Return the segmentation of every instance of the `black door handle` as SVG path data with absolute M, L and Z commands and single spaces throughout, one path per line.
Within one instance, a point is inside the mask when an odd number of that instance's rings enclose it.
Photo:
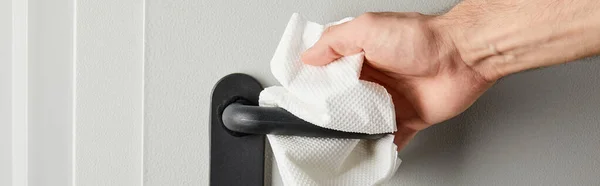
M 301 119 L 281 108 L 271 107 L 259 107 L 257 103 L 262 86 L 253 77 L 243 74 L 231 74 L 222 78 L 213 88 L 210 115 L 210 185 L 220 186 L 225 185 L 237 185 L 260 186 L 264 185 L 264 172 L 265 134 L 336 138 L 365 139 L 379 139 L 387 134 L 376 134 L 372 135 L 360 133 L 344 132 L 325 128 L 312 124 Z
M 313 137 L 341 138 L 358 139 L 378 139 L 385 136 L 387 134 L 373 134 L 373 135 L 361 133 L 345 132 L 324 128 L 305 121 L 293 115 L 284 109 L 276 107 L 263 107 L 248 105 L 244 105 L 243 102 L 234 102 L 225 107 L 221 117 L 223 123 L 226 128 L 239 134 L 266 134 L 287 135 Z

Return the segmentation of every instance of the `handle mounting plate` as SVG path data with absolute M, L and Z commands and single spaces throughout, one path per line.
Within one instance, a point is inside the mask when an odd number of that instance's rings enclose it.
M 236 73 L 228 75 L 219 80 L 213 89 L 212 95 L 210 117 L 210 185 L 244 185 L 255 186 L 264 185 L 264 167 L 265 135 L 250 135 L 238 137 L 231 135 L 224 127 L 221 122 L 220 115 L 222 105 L 228 103 L 234 98 L 241 98 L 257 105 L 258 101 L 259 95 L 263 88 L 257 80 L 248 75 Z

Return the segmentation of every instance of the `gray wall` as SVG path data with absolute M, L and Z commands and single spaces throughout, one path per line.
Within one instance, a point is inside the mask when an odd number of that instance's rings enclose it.
M 243 72 L 256 77 L 266 85 L 272 85 L 276 83 L 269 71 L 268 64 L 288 20 L 292 13 L 297 12 L 314 21 L 324 23 L 350 16 L 356 16 L 366 11 L 416 11 L 426 13 L 443 12 L 459 1 L 379 0 L 375 1 L 347 0 L 325 1 L 247 1 L 147 0 L 145 18 L 145 113 L 144 182 L 148 185 L 205 185 L 208 179 L 208 117 L 210 89 L 219 78 L 232 72 Z M 593 58 L 581 62 L 514 75 L 504 79 L 491 89 L 465 113 L 449 121 L 423 131 L 401 154 L 403 161 L 391 185 L 529 185 L 595 185 L 600 183 L 600 139 L 598 134 L 600 130 L 600 58 Z
M 400 154 L 404 161 L 394 179 L 395 183 L 407 183 L 407 185 L 436 184 L 454 185 L 600 185 L 600 58 L 591 58 L 570 64 L 513 75 L 501 80 L 464 113 L 453 119 L 425 130 Z

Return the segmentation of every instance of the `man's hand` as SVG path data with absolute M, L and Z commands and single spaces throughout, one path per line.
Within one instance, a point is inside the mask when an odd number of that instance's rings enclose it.
M 401 150 L 417 132 L 425 128 L 453 117 L 464 111 L 498 79 L 507 75 L 529 69 L 552 65 L 566 62 L 600 53 L 600 1 L 596 0 L 564 1 L 560 0 L 501 0 L 493 1 L 465 0 L 442 16 L 427 16 L 416 13 L 367 13 L 351 21 L 328 28 L 317 43 L 303 54 L 302 62 L 313 65 L 325 65 L 343 56 L 364 52 L 366 61 L 363 68 L 361 78 L 384 86 L 391 95 L 395 105 L 398 129 L 395 141 Z
M 361 75 L 362 79 L 375 82 L 385 87 L 392 97 L 395 106 L 397 124 L 396 143 L 400 150 L 420 130 L 453 117 L 464 111 L 488 88 L 493 84 L 494 80 L 487 79 L 464 63 L 457 51 L 450 36 L 437 29 L 433 21 L 434 17 L 426 16 L 416 13 L 367 13 L 351 21 L 328 28 L 317 43 L 302 55 L 302 62 L 313 65 L 325 65 L 343 56 L 355 54 L 364 51 L 366 61 Z

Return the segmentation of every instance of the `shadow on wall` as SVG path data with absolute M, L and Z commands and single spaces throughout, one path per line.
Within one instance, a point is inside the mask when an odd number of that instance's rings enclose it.
M 600 130 L 600 80 L 600 57 L 584 59 L 574 64 L 563 65 L 509 76 L 501 80 L 464 113 L 450 120 L 427 129 L 418 134 L 415 138 L 399 155 L 403 162 L 389 185 L 421 185 L 425 184 L 439 185 L 518 184 L 562 183 L 592 181 L 600 171 L 594 164 L 600 164 L 600 160 L 589 155 L 600 153 L 600 150 L 590 147 L 600 147 L 600 137 L 596 137 Z
M 432 127 L 419 133 L 415 138 L 404 150 L 400 152 L 400 157 L 403 161 L 391 182 L 396 183 L 403 183 L 407 185 L 417 185 L 425 183 L 431 183 L 432 175 L 438 175 L 450 178 L 457 177 L 460 172 L 461 166 L 465 160 L 466 144 L 469 126 L 473 125 L 464 114 L 438 125 Z M 453 179 L 440 179 L 439 177 L 432 180 L 439 180 L 448 185 L 456 185 L 460 183 L 453 183 Z

